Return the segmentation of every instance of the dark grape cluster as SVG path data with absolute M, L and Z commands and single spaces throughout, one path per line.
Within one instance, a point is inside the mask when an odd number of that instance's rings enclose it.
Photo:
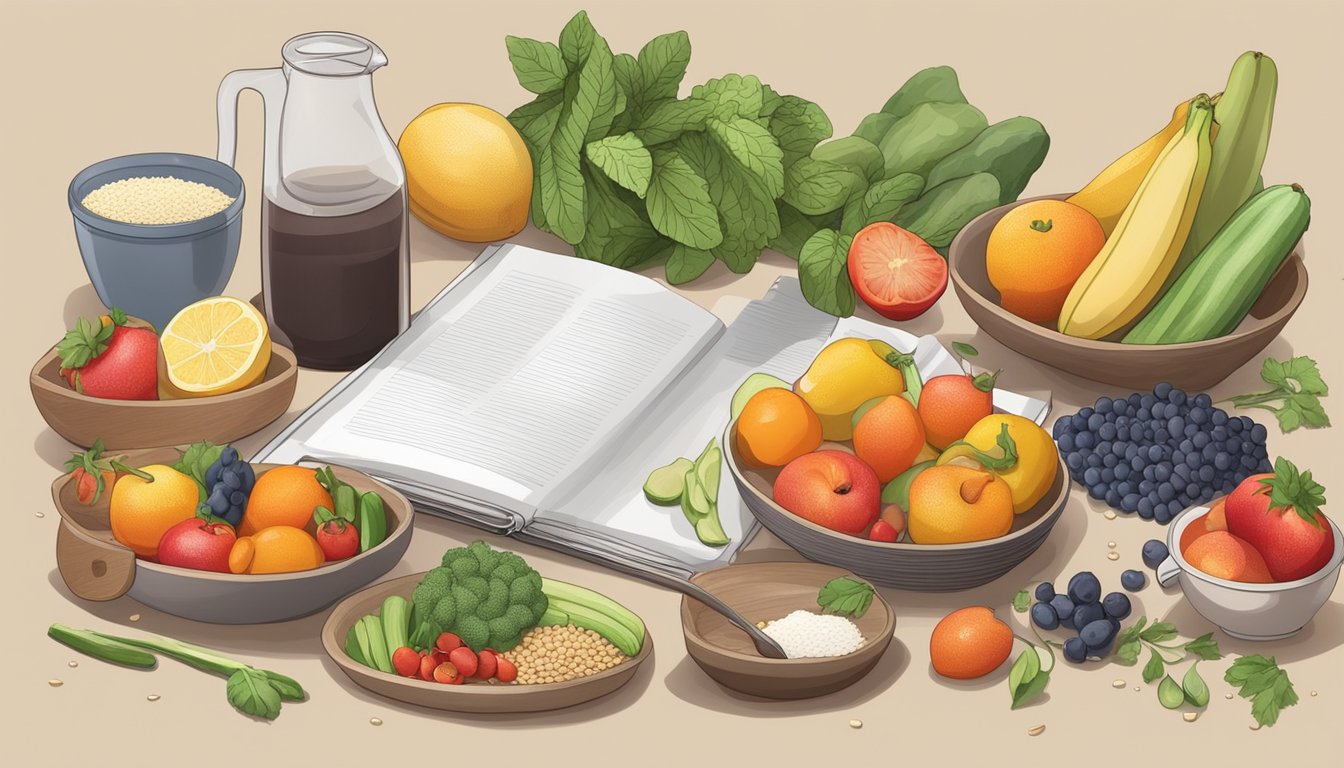
M 1063 656 L 1071 663 L 1082 663 L 1087 657 L 1103 657 L 1110 653 L 1120 626 L 1120 621 L 1130 615 L 1132 608 L 1129 598 L 1121 592 L 1112 592 L 1103 596 L 1099 579 L 1092 572 L 1082 571 L 1070 578 L 1066 594 L 1057 594 L 1051 582 L 1042 582 L 1035 590 L 1036 601 L 1031 608 L 1031 617 L 1034 624 L 1045 631 L 1063 627 L 1077 633 L 1063 642 Z
M 213 514 L 236 528 L 242 519 L 249 496 L 255 484 L 255 473 L 251 465 L 240 458 L 236 449 L 227 445 L 205 473 L 206 486 L 209 490 L 205 503 Z
M 1091 406 L 1056 420 L 1052 432 L 1073 480 L 1085 487 L 1092 498 L 1105 501 L 1110 507 L 1164 524 L 1185 508 L 1230 492 L 1248 475 L 1272 471 L 1266 448 L 1267 429 L 1246 416 L 1233 417 L 1214 407 L 1208 394 L 1191 395 L 1164 382 L 1157 385 L 1150 394 L 1135 393 L 1119 399 L 1102 396 Z

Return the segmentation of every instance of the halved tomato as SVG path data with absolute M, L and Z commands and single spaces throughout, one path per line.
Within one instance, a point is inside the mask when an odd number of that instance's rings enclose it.
M 867 304 L 884 317 L 895 320 L 910 320 L 920 315 L 932 306 L 945 291 L 948 281 L 948 270 L 946 260 L 922 238 L 889 222 L 877 222 L 862 229 L 854 237 L 847 256 L 847 269 L 856 292 Z

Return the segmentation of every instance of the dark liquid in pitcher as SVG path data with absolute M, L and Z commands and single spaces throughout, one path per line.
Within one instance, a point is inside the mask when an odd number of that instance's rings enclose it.
M 266 199 L 264 217 L 269 259 L 269 293 L 266 297 L 270 317 L 288 339 L 299 362 L 304 367 L 331 370 L 349 370 L 363 364 L 399 333 L 401 248 L 405 228 L 402 195 L 395 194 L 373 208 L 347 216 L 323 217 L 293 213 Z

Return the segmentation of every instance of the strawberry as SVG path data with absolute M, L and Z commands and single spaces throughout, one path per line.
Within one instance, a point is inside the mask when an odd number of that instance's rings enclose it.
M 1328 519 L 1318 509 L 1325 504 L 1324 488 L 1313 480 L 1310 471 L 1301 472 L 1288 460 L 1280 458 L 1275 461 L 1275 473 L 1253 475 L 1245 479 L 1226 500 L 1224 508 L 1228 531 L 1247 542 L 1261 554 L 1273 579 L 1279 582 L 1301 579 L 1321 569 L 1333 555 L 1333 539 Z
M 158 338 L 152 329 L 128 326 L 126 313 L 114 307 L 108 315 L 101 316 L 98 327 L 82 317 L 56 347 L 61 359 L 61 374 L 72 388 L 83 394 L 98 398 L 129 400 L 153 400 L 158 398 L 157 369 Z

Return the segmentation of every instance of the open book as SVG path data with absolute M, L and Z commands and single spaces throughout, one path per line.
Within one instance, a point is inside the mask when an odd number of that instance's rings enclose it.
M 763 300 L 750 302 L 729 328 L 711 313 L 645 277 L 599 264 L 511 244 L 488 249 L 418 314 L 410 328 L 361 369 L 350 374 L 259 452 L 254 461 L 328 461 L 360 469 L 398 488 L 420 510 L 522 538 L 627 571 L 680 577 L 728 563 L 756 526 L 729 477 L 720 486 L 719 513 L 730 544 L 716 548 L 701 544 L 680 509 L 655 506 L 644 498 L 641 487 L 650 470 L 681 456 L 696 457 L 710 438 L 724 434 L 732 391 L 754 370 L 796 380 L 830 339 L 848 336 L 883 338 L 901 351 L 913 351 L 923 377 L 959 371 L 956 361 L 931 337 L 921 338 L 854 318 L 839 321 L 808 306 L 794 278 L 780 278 Z M 1049 410 L 1046 402 L 996 391 L 996 407 L 1041 421 Z

